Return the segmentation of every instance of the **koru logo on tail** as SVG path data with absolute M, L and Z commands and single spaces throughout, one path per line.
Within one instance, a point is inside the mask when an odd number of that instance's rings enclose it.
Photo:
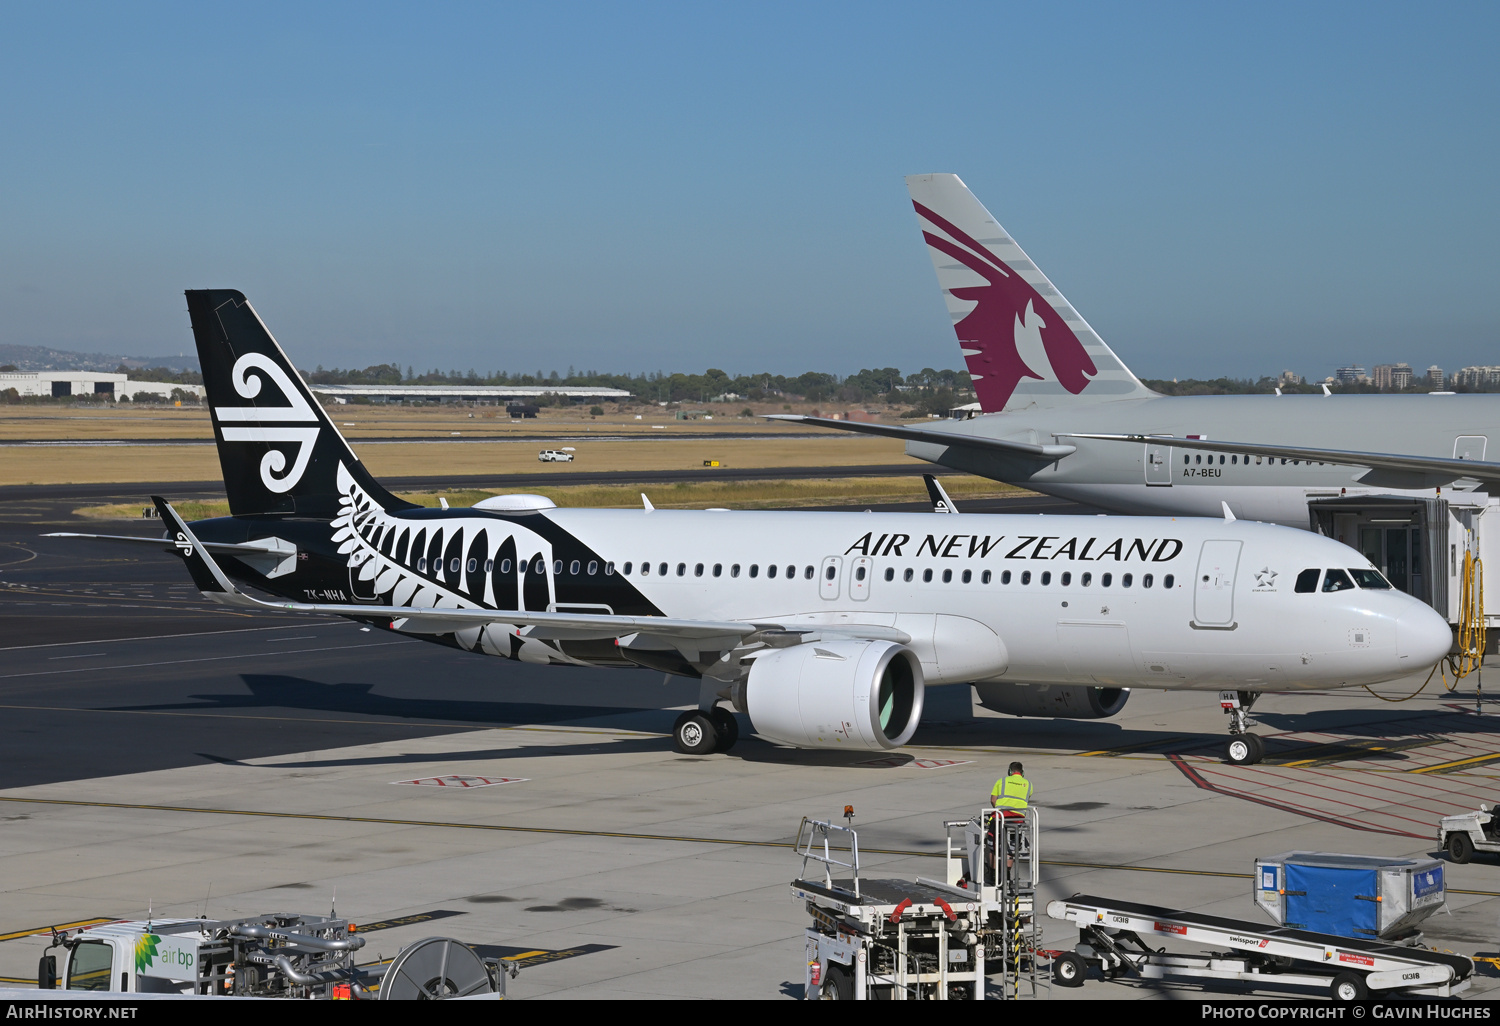
M 227 442 L 293 443 L 297 445 L 291 467 L 287 471 L 287 456 L 281 449 L 271 448 L 260 461 L 261 482 L 273 493 L 285 493 L 296 485 L 305 471 L 320 429 L 316 413 L 300 393 L 285 371 L 264 354 L 248 352 L 237 360 L 231 372 L 235 392 L 247 399 L 261 397 L 264 381 L 268 379 L 279 389 L 288 405 L 215 406 L 214 414 L 221 426 L 222 438 Z M 256 426 L 230 426 L 252 424 Z
M 194 545 L 187 539 L 184 533 L 180 531 L 176 533 L 174 545 L 182 554 L 184 558 L 192 557 Z

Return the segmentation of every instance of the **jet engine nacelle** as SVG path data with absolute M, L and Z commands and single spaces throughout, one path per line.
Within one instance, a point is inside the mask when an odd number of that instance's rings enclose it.
M 1025 685 L 1005 683 L 982 683 L 974 685 L 981 704 L 991 710 L 1014 715 L 1078 719 L 1094 719 L 1114 716 L 1124 708 L 1129 695 L 1129 689 L 1071 685 L 1061 686 Z
M 924 679 L 920 661 L 912 650 L 890 641 L 839 640 L 804 644 L 756 656 L 744 686 L 745 706 L 758 734 L 802 748 L 888 750 L 908 742 L 918 725 L 924 702 Z

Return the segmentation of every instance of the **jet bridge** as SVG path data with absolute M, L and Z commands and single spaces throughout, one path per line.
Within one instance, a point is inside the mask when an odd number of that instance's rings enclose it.
M 1484 564 L 1500 568 L 1500 500 L 1482 492 L 1458 490 L 1428 497 L 1409 495 L 1349 495 L 1308 499 L 1310 529 L 1355 548 L 1381 570 L 1394 587 L 1423 600 L 1456 626 L 1481 618 L 1490 639 L 1500 626 L 1500 573 L 1492 583 L 1483 579 Z

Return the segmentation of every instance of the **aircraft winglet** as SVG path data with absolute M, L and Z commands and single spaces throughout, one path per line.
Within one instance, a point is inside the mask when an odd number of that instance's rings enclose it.
M 1221 504 L 1224 516 L 1224 520 L 1227 522 L 1233 522 L 1237 519 L 1226 501 L 1221 500 Z
M 951 498 L 942 487 L 935 476 L 931 474 L 924 474 L 923 478 L 932 504 L 934 513 L 956 514 L 960 512 Z
M 261 605 L 252 598 L 245 595 L 230 581 L 181 517 L 165 499 L 159 496 L 151 496 L 152 500 L 163 523 L 167 526 L 171 542 L 182 556 L 196 585 L 205 596 L 217 602 L 235 605 Z

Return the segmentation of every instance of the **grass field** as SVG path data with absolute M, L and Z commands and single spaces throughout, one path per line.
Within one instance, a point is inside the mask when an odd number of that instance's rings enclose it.
M 525 472 L 685 470 L 702 469 L 705 460 L 719 460 L 723 466 L 736 468 L 853 467 L 906 462 L 901 441 L 830 433 L 826 437 L 758 440 L 729 438 L 702 440 L 662 438 L 623 441 L 573 442 L 577 450 L 574 463 L 540 463 L 536 454 L 550 443 L 527 442 L 417 443 L 353 444 L 357 454 L 375 476 L 495 475 L 498 488 L 506 475 Z M 0 447 L 0 485 L 75 483 L 208 481 L 222 476 L 214 446 L 110 446 Z
M 757 509 L 840 504 L 915 502 L 927 498 L 919 478 L 853 478 L 816 480 L 714 481 L 646 485 L 538 487 L 529 491 L 545 495 L 563 508 L 640 508 L 642 491 L 657 508 L 696 509 L 715 507 Z M 967 476 L 945 476 L 943 486 L 956 501 L 999 496 L 1029 494 L 1024 490 L 982 478 Z M 437 507 L 441 496 L 454 506 L 468 506 L 500 491 L 471 489 L 432 493 L 402 493 L 399 497 L 424 506 Z M 139 503 L 82 507 L 75 514 L 93 519 L 139 519 L 142 507 Z M 228 504 L 222 501 L 173 503 L 188 520 L 229 515 Z

